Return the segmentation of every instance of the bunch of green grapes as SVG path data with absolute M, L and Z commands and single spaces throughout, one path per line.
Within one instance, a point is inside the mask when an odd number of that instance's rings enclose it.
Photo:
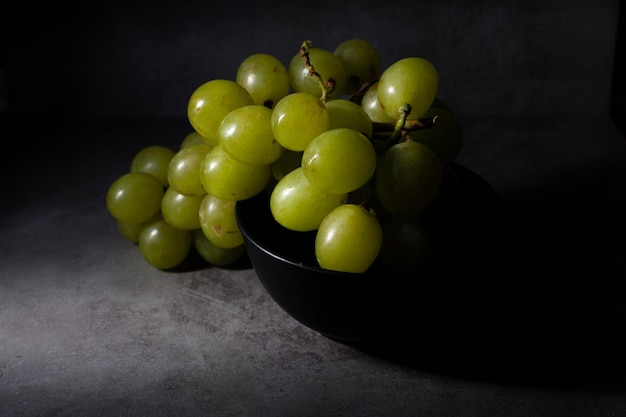
M 216 244 L 217 240 L 209 239 L 202 230 L 200 214 L 206 205 L 206 193 L 201 185 L 199 177 L 199 168 L 210 148 L 197 132 L 192 132 L 183 139 L 178 150 L 159 145 L 148 146 L 136 153 L 131 162 L 129 172 L 116 179 L 109 187 L 106 199 L 107 209 L 116 221 L 119 232 L 126 239 L 137 244 L 144 259 L 154 267 L 165 270 L 174 268 L 187 259 L 194 249 L 207 263 L 217 266 L 227 266 L 238 260 L 245 252 L 243 244 L 233 245 L 228 247 Z
M 233 80 L 213 79 L 197 87 L 190 96 L 187 108 L 188 119 L 193 129 L 182 141 L 178 150 L 156 145 L 140 150 L 133 159 L 130 172 L 115 180 L 107 192 L 107 209 L 116 220 L 121 234 L 129 240 L 137 243 L 143 256 L 148 263 L 160 269 L 171 269 L 181 264 L 194 249 L 208 263 L 218 266 L 227 266 L 238 260 L 245 252 L 242 235 L 237 224 L 235 210 L 238 201 L 252 197 L 265 189 L 272 177 L 271 164 L 280 158 L 284 149 L 274 138 L 271 126 L 272 104 L 289 93 L 288 73 L 283 64 L 269 54 L 256 54 L 244 59 Z
M 175 151 L 153 146 L 136 154 L 130 172 L 113 183 L 107 196 L 107 205 L 125 237 L 138 243 L 147 262 L 164 270 L 180 264 L 194 247 L 210 264 L 226 265 L 237 260 L 245 250 L 234 212 L 239 202 L 266 191 L 272 215 L 281 226 L 297 232 L 316 231 L 315 254 L 321 268 L 362 274 L 378 261 L 391 268 L 416 268 L 432 261 L 434 235 L 423 214 L 439 206 L 445 185 L 454 182 L 447 167 L 460 151 L 463 137 L 460 123 L 447 105 L 437 98 L 439 75 L 433 63 L 421 57 L 406 57 L 383 69 L 378 52 L 369 41 L 353 38 L 340 43 L 334 50 L 319 48 L 306 40 L 286 65 L 273 55 L 262 53 L 251 54 L 242 61 L 232 79 L 212 79 L 195 88 L 187 104 L 187 118 L 193 130 Z M 410 250 L 418 247 L 423 256 L 410 256 Z
M 382 70 L 378 53 L 370 43 L 361 39 L 348 39 L 332 51 L 316 48 L 306 41 L 289 64 L 291 92 L 275 105 L 274 114 L 276 139 L 290 152 L 273 165 L 276 182 L 270 197 L 270 209 L 277 222 L 293 231 L 316 231 L 315 254 L 321 268 L 347 272 L 363 273 L 378 261 L 386 269 L 401 270 L 435 267 L 439 254 L 440 239 L 427 214 L 434 209 L 441 209 L 443 197 L 455 182 L 448 165 L 460 151 L 463 139 L 460 123 L 449 108 L 438 97 L 438 71 L 430 61 L 421 57 L 404 57 Z

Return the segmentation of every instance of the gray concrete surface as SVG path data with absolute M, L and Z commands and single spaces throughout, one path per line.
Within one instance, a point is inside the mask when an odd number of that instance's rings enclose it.
M 145 144 L 176 145 L 189 130 L 185 120 L 115 122 L 47 121 L 28 125 L 5 121 L 0 124 L 5 148 L 0 199 L 0 416 L 8 416 L 444 416 L 622 416 L 626 409 L 622 337 L 625 321 L 625 220 L 626 142 L 608 118 L 575 119 L 567 118 L 526 119 L 522 118 L 466 119 L 467 143 L 458 161 L 486 178 L 500 194 L 506 209 L 505 234 L 483 285 L 473 295 L 492 323 L 494 335 L 476 334 L 454 342 L 438 353 L 428 349 L 431 340 L 407 336 L 405 345 L 393 347 L 398 357 L 332 341 L 299 324 L 272 302 L 247 264 L 231 270 L 212 267 L 171 272 L 157 271 L 142 259 L 137 247 L 121 238 L 103 204 L 108 185 L 127 169 L 132 155 Z

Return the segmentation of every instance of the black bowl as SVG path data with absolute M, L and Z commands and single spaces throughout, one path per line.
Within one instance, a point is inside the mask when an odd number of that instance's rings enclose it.
M 450 167 L 458 179 L 460 195 L 455 204 L 449 208 L 435 211 L 432 217 L 439 231 L 443 248 L 442 255 L 436 269 L 419 272 L 393 273 L 376 266 L 361 274 L 325 270 L 318 266 L 314 252 L 315 232 L 297 232 L 286 229 L 274 220 L 269 207 L 268 194 L 262 193 L 250 199 L 238 202 L 236 210 L 238 224 L 243 235 L 248 255 L 261 283 L 278 305 L 299 322 L 327 337 L 345 342 L 364 342 L 434 329 L 451 328 L 466 318 L 471 307 L 470 292 L 479 283 L 481 272 L 490 257 L 499 229 L 500 199 L 491 186 L 482 178 L 466 167 L 453 163 Z

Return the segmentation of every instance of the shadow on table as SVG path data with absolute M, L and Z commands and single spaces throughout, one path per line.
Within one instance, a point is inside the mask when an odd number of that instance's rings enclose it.
M 624 187 L 621 194 L 609 189 L 612 185 L 601 178 L 581 172 L 579 177 L 567 181 L 572 186 L 527 190 L 503 198 L 503 232 L 484 280 L 476 283 L 471 302 L 456 309 L 448 309 L 436 323 L 417 319 L 390 338 L 371 344 L 353 345 L 358 349 L 387 360 L 425 370 L 459 376 L 503 382 L 553 386 L 607 389 L 626 386 L 626 253 L 626 209 Z

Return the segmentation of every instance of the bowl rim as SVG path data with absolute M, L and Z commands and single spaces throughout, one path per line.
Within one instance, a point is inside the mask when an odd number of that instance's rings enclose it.
M 378 275 L 371 270 L 368 270 L 362 273 L 339 271 L 324 268 L 295 260 L 291 257 L 280 254 L 276 250 L 272 250 L 266 246 L 261 245 L 247 226 L 246 223 L 241 220 L 241 209 L 239 209 L 240 204 L 236 204 L 236 217 L 239 228 L 244 238 L 244 243 L 247 245 L 253 245 L 261 251 L 281 262 L 286 263 L 294 267 L 316 273 L 321 273 L 342 277 L 351 278 Z M 251 199 L 266 199 L 260 194 L 252 197 Z M 313 233 L 311 232 L 294 232 L 292 233 Z M 272 216 L 272 218 L 268 220 L 275 221 Z

